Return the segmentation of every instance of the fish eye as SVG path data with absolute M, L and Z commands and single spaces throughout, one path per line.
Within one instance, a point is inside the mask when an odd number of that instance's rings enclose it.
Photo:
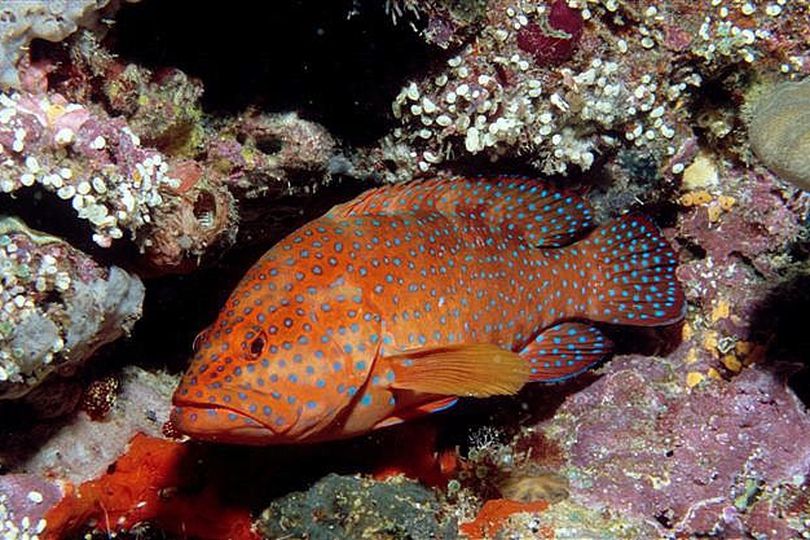
M 265 345 L 265 341 L 262 336 L 258 336 L 250 342 L 249 351 L 252 357 L 258 357 L 263 352 Z

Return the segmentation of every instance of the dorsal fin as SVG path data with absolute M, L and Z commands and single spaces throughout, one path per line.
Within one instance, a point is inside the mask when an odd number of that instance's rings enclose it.
M 592 226 L 592 211 L 583 199 L 571 191 L 561 190 L 542 180 L 506 177 L 490 179 L 442 178 L 382 186 L 365 192 L 353 200 L 333 208 L 328 215 L 335 218 L 363 215 L 438 212 L 455 219 L 468 219 L 502 229 L 508 234 L 520 235 L 528 244 L 539 247 L 559 247 L 571 243 Z

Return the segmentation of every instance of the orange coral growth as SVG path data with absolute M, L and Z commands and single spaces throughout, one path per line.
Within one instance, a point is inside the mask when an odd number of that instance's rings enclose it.
M 200 480 L 189 468 L 191 449 L 189 445 L 138 434 L 131 441 L 128 452 L 117 461 L 99 478 L 69 489 L 66 495 L 46 516 L 48 527 L 42 538 L 49 540 L 74 537 L 92 521 L 101 529 L 110 532 L 127 529 L 139 522 L 148 521 L 171 533 L 202 539 L 256 540 L 258 536 L 251 531 L 251 519 L 248 509 L 223 506 L 214 489 Z
M 534 513 L 543 511 L 548 507 L 548 503 L 544 501 L 539 501 L 526 503 L 503 499 L 488 500 L 479 512 L 474 521 L 461 524 L 458 531 L 472 539 L 480 539 L 493 538 L 512 515 L 520 513 Z

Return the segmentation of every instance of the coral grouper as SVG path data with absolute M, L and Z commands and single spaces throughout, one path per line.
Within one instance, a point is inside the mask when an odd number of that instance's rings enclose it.
M 345 438 L 449 407 L 461 396 L 480 397 L 517 392 L 526 382 L 557 382 L 586 370 L 610 352 L 611 344 L 589 321 L 648 326 L 668 324 L 683 318 L 684 296 L 674 276 L 676 262 L 673 251 L 647 216 L 630 214 L 591 231 L 591 211 L 580 197 L 535 180 L 505 178 L 489 180 L 441 179 L 375 188 L 302 227 L 268 251 L 243 278 L 214 324 L 199 337 L 195 357 L 174 396 L 173 424 L 182 432 L 200 439 L 249 444 L 289 443 Z

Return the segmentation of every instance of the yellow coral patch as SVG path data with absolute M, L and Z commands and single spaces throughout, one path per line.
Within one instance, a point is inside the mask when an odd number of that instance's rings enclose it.
M 712 196 L 709 192 L 701 190 L 702 191 L 693 191 L 685 194 L 681 196 L 679 200 L 682 205 L 687 206 L 698 206 L 703 205 L 708 203 L 712 200 Z
M 718 204 L 712 204 L 707 208 L 707 212 L 709 221 L 713 223 L 718 221 L 723 212 L 721 208 Z
M 718 342 L 717 332 L 713 331 L 707 331 L 703 339 L 703 345 L 706 350 L 714 354 L 718 353 L 717 352 Z
M 683 341 L 687 341 L 691 339 L 694 334 L 694 330 L 692 326 L 687 322 L 683 324 L 682 331 L 682 339 Z
M 686 379 L 686 383 L 689 388 L 693 388 L 699 384 L 704 380 L 705 380 L 705 376 L 701 373 L 696 371 L 688 372 Z
M 722 319 L 728 318 L 730 314 L 730 305 L 728 301 L 724 299 L 719 299 L 715 304 L 712 309 L 710 316 L 711 322 L 716 322 Z
M 726 354 L 721 359 L 722 364 L 730 371 L 737 373 L 742 369 L 742 365 L 736 355 L 732 354 Z
M 722 195 L 717 198 L 717 201 L 721 209 L 725 211 L 729 211 L 733 207 L 737 200 L 733 197 L 724 195 Z

